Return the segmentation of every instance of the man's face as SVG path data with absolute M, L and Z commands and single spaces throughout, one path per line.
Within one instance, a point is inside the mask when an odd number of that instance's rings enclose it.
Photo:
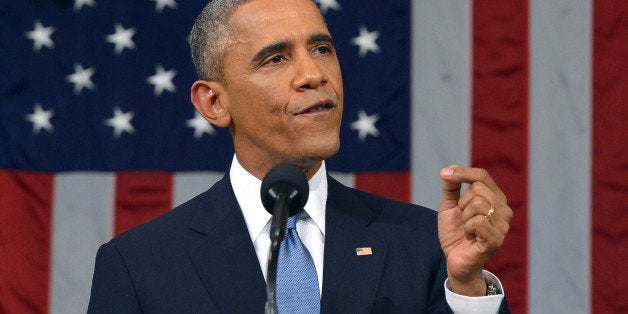
M 343 99 L 341 72 L 330 34 L 316 6 L 309 0 L 255 0 L 241 6 L 232 15 L 231 22 L 235 30 L 234 42 L 228 43 L 225 50 L 222 89 L 219 98 L 231 117 L 231 129 L 238 158 L 241 163 L 250 171 L 265 170 L 280 162 L 289 162 L 305 168 L 313 167 L 318 168 L 319 162 L 334 155 L 339 147 L 339 133 L 342 113 Z

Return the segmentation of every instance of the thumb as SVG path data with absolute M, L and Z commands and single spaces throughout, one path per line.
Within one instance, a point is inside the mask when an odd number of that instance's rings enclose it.
M 442 199 L 438 210 L 443 210 L 457 206 L 460 195 L 462 182 L 454 179 L 454 173 L 457 166 L 453 165 L 446 168 L 441 169 L 440 174 L 442 181 Z

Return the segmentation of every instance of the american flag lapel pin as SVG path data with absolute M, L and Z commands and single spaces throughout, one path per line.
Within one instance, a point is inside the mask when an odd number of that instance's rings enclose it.
M 371 247 L 360 247 L 356 248 L 356 254 L 357 256 L 361 256 L 372 255 L 373 253 Z

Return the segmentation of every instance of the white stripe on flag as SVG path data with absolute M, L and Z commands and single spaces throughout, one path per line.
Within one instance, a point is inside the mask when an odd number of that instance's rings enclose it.
M 209 172 L 178 172 L 174 174 L 173 201 L 175 207 L 182 204 L 197 195 L 207 190 L 224 176 L 224 172 Z
M 411 114 L 412 124 L 411 139 L 412 201 L 435 209 L 439 207 L 441 191 L 440 169 L 451 164 L 468 165 L 470 161 L 471 86 L 470 82 L 471 60 L 471 1 L 412 1 L 412 45 Z
M 50 314 L 86 313 L 90 292 L 96 252 L 99 246 L 109 240 L 113 236 L 114 184 L 114 175 L 107 173 L 80 173 L 64 173 L 55 175 L 54 188 L 52 234 L 52 257 L 50 295 Z
M 589 0 L 565 1 L 532 0 L 531 4 L 530 31 L 531 54 L 530 113 L 529 245 L 529 271 L 528 300 L 530 313 L 589 313 L 591 308 L 590 291 L 590 246 L 591 118 L 591 26 L 592 8 Z

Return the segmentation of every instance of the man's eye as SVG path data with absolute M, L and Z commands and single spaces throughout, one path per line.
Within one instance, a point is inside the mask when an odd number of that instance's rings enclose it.
M 328 54 L 332 53 L 332 48 L 328 46 L 319 46 L 314 49 L 314 53 L 321 54 L 325 55 Z
M 322 46 L 317 48 L 317 52 L 322 54 L 326 54 L 330 52 L 330 48 L 325 46 Z
M 286 59 L 284 57 L 280 55 L 276 55 L 266 61 L 265 64 L 274 64 L 282 62 L 282 61 Z

